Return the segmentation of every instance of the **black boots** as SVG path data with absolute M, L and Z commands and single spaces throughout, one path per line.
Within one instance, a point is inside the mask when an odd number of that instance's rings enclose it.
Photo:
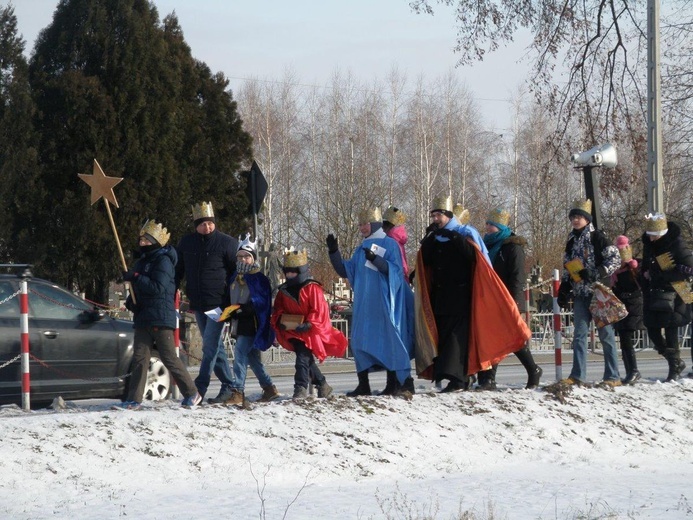
M 621 381 L 625 385 L 629 385 L 634 383 L 642 377 L 637 367 L 636 357 L 634 348 L 632 346 L 628 347 L 622 345 L 622 358 L 626 372 L 626 377 Z
M 665 382 L 670 382 L 679 379 L 681 374 L 686 366 L 682 359 L 680 357 L 680 350 L 667 349 L 665 357 L 666 357 L 669 367 L 669 371 Z
M 525 389 L 531 389 L 536 388 L 539 384 L 543 371 L 535 362 L 531 353 L 531 352 L 527 346 L 514 353 L 526 370 L 528 375 L 528 379 Z
M 478 383 L 477 390 L 496 390 L 495 372 L 496 374 L 496 365 L 492 368 L 487 370 L 481 371 L 477 373 Z
M 386 385 L 380 395 L 388 396 L 395 395 L 400 391 L 400 385 L 397 379 L 395 371 L 387 371 Z
M 347 397 L 367 396 L 371 396 L 371 391 L 369 381 L 368 371 L 365 370 L 357 373 L 359 383 L 357 387 L 352 391 L 346 393 Z

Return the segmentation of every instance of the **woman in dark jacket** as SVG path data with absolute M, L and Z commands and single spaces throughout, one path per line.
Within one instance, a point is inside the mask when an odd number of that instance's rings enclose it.
M 640 284 L 638 281 L 639 273 L 637 260 L 633 258 L 629 240 L 626 236 L 621 235 L 617 237 L 614 243 L 618 249 L 621 257 L 621 267 L 611 276 L 613 292 L 626 307 L 628 314 L 625 318 L 614 324 L 614 328 L 619 335 L 622 358 L 626 372 L 626 377 L 622 380 L 623 384 L 632 384 L 642 377 L 638 369 L 634 346 L 634 339 L 637 331 L 643 329 L 643 295 Z
M 139 408 L 143 398 L 144 390 L 152 349 L 155 344 L 163 363 L 170 372 L 185 398 L 181 404 L 185 407 L 192 407 L 200 403 L 201 398 L 185 366 L 176 354 L 173 333 L 176 326 L 176 313 L 174 304 L 175 288 L 175 267 L 177 256 L 175 249 L 166 245 L 170 237 L 166 229 L 152 220 L 148 220 L 141 229 L 139 239 L 139 250 L 141 255 L 133 269 L 123 273 L 123 279 L 131 283 L 136 303 L 129 295 L 125 306 L 134 313 L 134 352 L 127 398 L 119 407 L 131 409 Z
M 666 382 L 678 379 L 686 364 L 681 360 L 678 333 L 678 328 L 691 322 L 691 306 L 685 303 L 673 287 L 672 283 L 688 280 L 680 268 L 693 267 L 693 253 L 683 245 L 680 228 L 674 222 L 668 222 L 663 214 L 655 214 L 646 216 L 646 231 L 643 237 L 644 251 L 642 268 L 644 303 L 644 323 L 655 349 L 667 360 L 669 367 Z M 662 329 L 666 332 L 663 338 Z
M 505 210 L 498 208 L 493 210 L 488 214 L 486 224 L 486 233 L 483 239 L 488 249 L 493 268 L 506 287 L 518 306 L 518 310 L 522 311 L 524 306 L 524 286 L 526 282 L 524 246 L 528 243 L 525 239 L 514 234 L 509 226 L 510 214 Z M 531 389 L 538 386 L 543 370 L 535 362 L 529 348 L 526 346 L 514 353 L 527 371 L 528 377 L 526 388 Z M 497 365 L 494 365 L 492 369 L 478 373 L 479 389 L 492 389 L 496 388 L 495 377 Z

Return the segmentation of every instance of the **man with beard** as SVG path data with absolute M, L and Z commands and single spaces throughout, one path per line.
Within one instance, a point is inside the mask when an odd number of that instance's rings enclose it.
M 443 392 L 451 392 L 469 389 L 469 376 L 500 362 L 504 356 L 521 348 L 530 336 L 530 331 L 522 319 L 515 303 L 478 245 L 477 240 L 483 244 L 478 232 L 468 225 L 462 226 L 454 216 L 450 197 L 436 197 L 429 212 L 432 223 L 428 228 L 417 257 L 415 284 L 416 309 L 416 358 L 419 377 L 431 379 L 439 383 L 443 380 L 449 381 Z

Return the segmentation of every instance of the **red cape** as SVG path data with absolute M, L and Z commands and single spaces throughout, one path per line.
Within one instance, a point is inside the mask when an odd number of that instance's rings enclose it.
M 289 340 L 295 338 L 305 343 L 319 361 L 322 362 L 327 356 L 344 357 L 348 342 L 345 336 L 331 325 L 328 305 L 321 286 L 316 282 L 310 282 L 300 289 L 298 302 L 281 290 L 277 294 L 271 319 L 272 326 L 275 330 L 277 339 L 282 346 L 288 350 L 293 351 L 294 349 Z M 300 315 L 304 316 L 304 322 L 309 322 L 313 325 L 307 332 L 298 332 L 294 330 L 281 330 L 278 325 L 283 313 Z

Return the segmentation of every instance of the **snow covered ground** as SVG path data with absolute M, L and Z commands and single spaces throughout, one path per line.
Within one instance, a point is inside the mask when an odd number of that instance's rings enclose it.
M 193 410 L 182 409 L 177 402 L 148 403 L 139 411 L 112 411 L 107 404 L 78 405 L 68 402 L 66 409 L 24 412 L 15 407 L 0 408 L 0 518 L 23 519 L 69 518 L 74 519 L 109 518 L 164 519 L 188 518 L 275 519 L 422 519 L 427 518 L 514 519 L 693 518 L 693 379 L 664 384 L 653 380 L 613 390 L 598 387 L 562 388 L 554 384 L 535 391 L 506 387 L 499 391 L 438 394 L 423 383 L 413 400 L 386 397 L 313 399 L 250 405 L 247 409 L 203 406 Z

